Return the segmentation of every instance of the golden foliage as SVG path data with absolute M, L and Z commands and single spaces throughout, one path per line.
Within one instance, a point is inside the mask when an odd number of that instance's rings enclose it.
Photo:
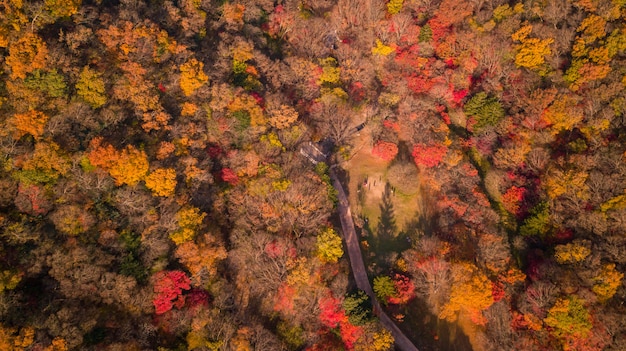
M 584 306 L 582 300 L 574 295 L 568 298 L 559 298 L 554 305 L 548 312 L 548 316 L 543 321 L 552 328 L 552 334 L 560 338 L 566 338 L 570 337 L 581 338 L 586 338 L 589 334 L 593 325 L 589 313 Z
M 63 338 L 57 337 L 52 340 L 51 345 L 46 348 L 45 351 L 67 351 L 68 349 L 66 341 Z
M 6 59 L 6 64 L 10 67 L 11 71 L 10 77 L 13 79 L 24 79 L 27 74 L 37 69 L 41 69 L 46 67 L 45 61 L 48 55 L 48 50 L 46 45 L 39 36 L 33 33 L 26 33 L 23 37 L 9 45 L 9 55 Z
M 238 94 L 227 106 L 228 110 L 232 113 L 239 111 L 245 111 L 249 113 L 250 117 L 250 126 L 261 126 L 265 124 L 266 120 L 262 109 L 253 97 L 247 94 Z
M 319 259 L 323 262 L 328 263 L 336 263 L 343 255 L 343 250 L 341 237 L 337 234 L 333 228 L 326 228 L 319 233 L 317 237 L 317 255 Z
M 545 56 L 550 55 L 551 51 L 549 46 L 555 41 L 551 38 L 546 39 L 530 38 L 528 37 L 532 31 L 532 25 L 527 24 L 511 35 L 512 41 L 519 41 L 521 44 L 516 45 L 517 53 L 515 58 L 515 62 L 518 67 L 525 67 L 531 69 L 537 69 L 541 68 L 545 61 Z
M 3 270 L 5 271 L 0 271 L 0 294 L 6 290 L 11 290 L 16 288 L 22 278 L 22 274 L 21 273 L 8 270 Z
M 320 85 L 324 84 L 333 85 L 338 84 L 340 80 L 340 68 L 338 65 L 337 60 L 332 57 L 328 57 L 324 59 L 320 59 L 320 63 L 322 67 L 322 73 L 319 77 L 317 83 Z
M 15 128 L 14 135 L 14 139 L 19 139 L 25 135 L 28 134 L 32 135 L 35 139 L 39 139 L 43 135 L 45 126 L 48 120 L 48 116 L 43 113 L 35 110 L 31 110 L 25 113 L 16 114 L 10 119 L 11 125 Z
M 244 63 L 250 60 L 254 57 L 254 52 L 253 54 L 254 46 L 250 42 L 242 40 L 236 40 L 231 49 L 231 53 L 233 58 L 233 61 L 236 62 Z
M 555 101 L 543 112 L 542 119 L 551 125 L 551 133 L 556 134 L 565 130 L 571 130 L 583 120 L 583 113 L 581 109 L 578 105 L 578 101 L 569 95 L 561 95 L 555 99 Z
M 588 177 L 588 173 L 583 171 L 579 172 L 574 170 L 562 171 L 557 169 L 549 172 L 546 176 L 545 183 L 546 193 L 551 199 L 555 199 L 560 196 L 569 192 L 570 192 L 580 199 L 587 199 L 589 196 L 588 191 L 588 187 L 585 183 Z
M 198 110 L 198 106 L 195 104 L 187 102 L 184 102 L 182 106 L 181 113 L 182 116 L 193 116 Z
M 391 333 L 388 330 L 384 329 L 379 332 L 375 333 L 373 337 L 373 341 L 371 344 L 371 348 L 366 349 L 369 351 L 384 351 L 392 349 L 394 343 L 394 339 Z
M 465 312 L 469 313 L 471 320 L 478 324 L 484 324 L 485 318 L 481 312 L 493 304 L 492 289 L 492 285 L 488 278 L 474 266 L 468 263 L 461 263 L 456 266 L 455 274 L 453 276 L 454 281 L 451 291 L 449 300 L 443 307 L 438 317 L 452 322 L 457 320 L 459 312 Z
M 73 15 L 77 13 L 81 5 L 82 0 L 45 0 L 44 3 L 46 8 L 52 16 L 57 17 L 68 17 Z
M 175 244 L 179 245 L 185 242 L 193 240 L 207 213 L 200 212 L 198 208 L 192 206 L 188 206 L 179 210 L 176 215 L 177 224 L 179 228 L 178 230 L 170 234 L 170 238 Z
M 402 9 L 404 0 L 390 0 L 387 4 L 387 10 L 390 15 L 393 15 L 399 13 Z
M 180 66 L 181 75 L 180 82 L 180 87 L 183 92 L 185 96 L 189 96 L 208 81 L 208 77 L 203 70 L 204 64 L 193 58 L 192 59 Z
M 22 169 L 26 171 L 38 172 L 41 174 L 41 178 L 52 181 L 56 180 L 59 176 L 65 176 L 69 172 L 71 165 L 69 160 L 63 153 L 60 146 L 51 141 L 49 142 L 39 142 L 35 144 L 35 149 L 32 156 L 23 164 Z
M 224 3 L 222 10 L 222 17 L 227 24 L 231 26 L 238 27 L 243 25 L 245 6 L 241 4 Z
M 251 345 L 249 339 L 253 335 L 253 331 L 246 327 L 241 327 L 237 332 L 235 336 L 231 341 L 231 349 L 234 351 L 251 351 Z
M 606 34 L 605 27 L 606 29 L 606 20 L 599 16 L 594 14 L 590 14 L 583 20 L 579 26 L 576 31 L 581 33 L 581 35 L 585 43 L 588 44 L 598 39 L 603 38 Z
M 152 191 L 155 196 L 164 196 L 166 197 L 174 195 L 177 182 L 176 181 L 176 171 L 171 168 L 160 168 L 155 170 L 148 175 L 145 180 L 146 187 Z
M 551 51 L 549 45 L 555 41 L 552 38 L 541 40 L 537 38 L 531 38 L 523 41 L 522 44 L 517 46 L 518 53 L 516 55 L 515 62 L 518 67 L 525 67 L 531 69 L 536 69 L 545 63 L 545 56 L 550 55 Z
M 586 240 L 575 240 L 574 242 L 566 244 L 560 245 L 555 246 L 555 257 L 558 263 L 563 264 L 567 264 L 576 263 L 582 261 L 586 258 L 591 254 L 591 243 Z
M 373 55 L 387 56 L 394 52 L 395 50 L 394 48 L 390 46 L 384 45 L 380 39 L 376 39 L 376 46 L 372 48 L 371 52 L 372 52 Z
M 101 77 L 101 74 L 91 69 L 86 65 L 81 72 L 79 79 L 76 85 L 77 94 L 86 102 L 94 108 L 98 108 L 104 105 L 107 101 L 104 81 Z
M 31 327 L 22 327 L 16 335 L 17 330 L 14 328 L 5 328 L 0 323 L 0 350 L 13 351 L 18 351 L 25 350 L 34 343 L 35 330 Z
M 117 185 L 125 184 L 133 186 L 143 179 L 148 171 L 149 165 L 146 154 L 142 151 L 136 149 L 132 146 L 128 145 L 125 149 L 121 151 L 119 158 L 113 167 L 109 169 L 109 173 L 116 181 Z
M 99 167 L 107 171 L 115 180 L 117 186 L 124 184 L 133 186 L 145 178 L 149 168 L 149 163 L 146 155 L 144 151 L 138 150 L 133 146 L 129 145 L 124 149 L 120 151 L 116 150 L 112 145 L 101 146 L 102 138 L 94 138 L 90 144 L 91 150 L 88 155 L 88 159 L 92 165 Z
M 617 290 L 622 283 L 623 277 L 624 279 L 624 274 L 620 272 L 615 269 L 615 264 L 605 264 L 602 269 L 599 275 L 594 278 L 595 282 L 591 290 L 597 295 L 599 301 L 603 303 L 607 301 L 614 296 Z
M 215 239 L 208 234 L 205 234 L 200 242 L 196 244 L 194 241 L 187 241 L 180 244 L 176 249 L 175 255 L 191 274 L 191 279 L 197 284 L 201 284 L 201 276 L 203 272 L 213 277 L 217 271 L 217 264 L 221 261 L 227 258 L 227 252 L 223 245 L 216 242 Z

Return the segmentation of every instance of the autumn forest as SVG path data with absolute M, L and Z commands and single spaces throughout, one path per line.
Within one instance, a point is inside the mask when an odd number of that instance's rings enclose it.
M 577 350 L 625 350 L 626 333 L 626 0 L 0 0 L 0 350 L 62 351 L 69 350 L 380 351 L 403 349 L 378 315 L 382 310 L 419 350 Z M 338 210 L 340 197 L 334 178 L 345 191 L 374 300 L 357 287 Z M 324 156 L 320 162 L 305 151 L 315 148 Z

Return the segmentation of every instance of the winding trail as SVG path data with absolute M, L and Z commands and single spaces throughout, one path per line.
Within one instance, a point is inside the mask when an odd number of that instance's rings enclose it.
M 348 200 L 342 185 L 332 167 L 328 171 L 334 187 L 337 191 L 339 216 L 341 222 L 343 235 L 346 245 L 352 270 L 357 287 L 365 292 L 371 299 L 374 313 L 380 320 L 384 327 L 388 329 L 394 337 L 396 348 L 402 351 L 419 351 L 413 344 L 387 315 L 382 309 L 374 294 L 368 278 L 366 268 L 362 256 L 359 242 L 352 218 Z

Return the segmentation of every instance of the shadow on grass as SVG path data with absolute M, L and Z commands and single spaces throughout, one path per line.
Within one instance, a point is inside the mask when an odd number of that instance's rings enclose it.
M 394 196 L 392 188 L 387 182 L 385 188 L 380 205 L 380 215 L 375 228 L 369 227 L 369 222 L 365 219 L 363 225 L 363 230 L 367 233 L 371 233 L 367 237 L 370 252 L 372 253 L 367 261 L 373 260 L 379 268 L 391 268 L 392 262 L 387 259 L 395 254 L 394 253 L 398 254 L 411 247 L 411 240 L 405 232 L 400 232 L 397 224 L 392 197 Z
M 450 323 L 437 317 L 431 313 L 425 302 L 416 298 L 409 303 L 406 307 L 398 311 L 404 315 L 404 322 L 398 325 L 408 337 L 415 342 L 416 347 L 421 351 L 471 351 L 472 347 L 468 337 L 456 323 Z

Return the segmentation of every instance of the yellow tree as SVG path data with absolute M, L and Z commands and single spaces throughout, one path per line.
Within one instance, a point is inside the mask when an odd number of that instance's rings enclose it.
M 457 320 L 460 312 L 467 313 L 472 321 L 477 324 L 483 324 L 487 322 L 481 312 L 493 304 L 492 285 L 488 278 L 474 266 L 468 263 L 461 263 L 455 266 L 453 277 L 453 282 L 449 300 L 443 307 L 438 317 L 452 322 Z
M 621 286 L 624 274 L 620 272 L 615 269 L 615 264 L 605 264 L 602 269 L 599 275 L 594 278 L 595 283 L 592 289 L 597 296 L 600 302 L 605 302 L 614 296 L 619 286 Z
M 328 263 L 336 263 L 343 255 L 342 241 L 340 236 L 337 234 L 333 228 L 326 228 L 319 233 L 317 237 L 317 255 L 319 259 L 323 262 Z
M 114 165 L 109 171 L 110 175 L 116 180 L 116 184 L 119 185 L 123 184 L 134 185 L 143 180 L 149 169 L 149 163 L 145 152 L 141 150 L 137 150 L 134 146 L 128 145 L 125 149 L 120 152 L 120 157 Z
M 189 96 L 208 81 L 208 76 L 204 73 L 203 69 L 204 63 L 197 61 L 194 57 L 192 59 L 180 66 L 181 75 L 180 82 L 180 87 L 183 92 L 185 96 Z
M 573 170 L 564 171 L 557 169 L 553 169 L 547 173 L 545 180 L 545 186 L 547 194 L 551 199 L 555 199 L 560 196 L 569 192 L 573 194 L 578 198 L 583 200 L 589 197 L 586 181 L 588 177 L 588 173 L 583 171 L 577 172 L 579 171 Z
M 32 156 L 22 165 L 22 176 L 32 181 L 44 183 L 54 182 L 61 176 L 65 176 L 69 172 L 71 165 L 69 159 L 62 151 L 60 147 L 55 143 L 50 141 L 48 142 L 39 142 L 35 144 L 35 149 Z
M 520 43 L 516 46 L 517 52 L 515 59 L 515 62 L 518 67 L 524 67 L 535 70 L 542 68 L 542 67 L 545 62 L 545 56 L 550 55 L 551 51 L 549 46 L 555 41 L 551 38 L 547 39 L 530 38 L 528 37 L 532 31 L 532 26 L 529 24 L 524 26 L 512 35 L 512 39 Z
M 45 347 L 45 351 L 67 351 L 68 349 L 66 341 L 63 338 L 57 337 L 52 340 L 51 345 L 46 348 Z
M 551 334 L 564 341 L 571 338 L 582 339 L 588 337 L 593 325 L 592 326 L 591 318 L 581 299 L 575 296 L 571 296 L 568 298 L 559 298 L 556 302 L 553 307 L 549 309 L 548 314 L 544 321 L 548 326 L 552 328 Z
M 555 257 L 558 263 L 563 264 L 567 264 L 576 263 L 582 261 L 586 258 L 591 254 L 591 242 L 587 240 L 575 240 L 574 242 L 562 245 L 557 245 L 555 248 Z
M 10 77 L 13 79 L 24 79 L 27 74 L 37 69 L 45 68 L 45 62 L 48 55 L 48 50 L 46 45 L 38 35 L 29 32 L 16 41 L 9 45 L 9 55 L 6 59 L 6 64 L 10 67 L 11 71 Z
M 50 13 L 54 17 L 68 17 L 73 15 L 77 13 L 81 5 L 82 0 L 45 0 L 44 3 L 46 8 Z
M 200 237 L 199 243 L 192 241 L 187 241 L 180 244 L 176 249 L 175 255 L 180 261 L 190 272 L 192 281 L 197 285 L 201 285 L 203 276 L 203 272 L 209 276 L 214 276 L 217 271 L 217 264 L 228 256 L 226 249 L 211 236 L 208 233 Z
M 133 186 L 145 178 L 149 168 L 149 163 L 146 155 L 144 151 L 138 150 L 133 146 L 129 145 L 124 149 L 120 151 L 116 150 L 112 145 L 101 145 L 103 139 L 99 138 L 94 138 L 90 144 L 91 150 L 88 155 L 88 159 L 91 164 L 95 166 L 100 167 L 108 172 L 115 180 L 117 186 L 124 184 Z
M 541 118 L 550 125 L 552 134 L 556 134 L 562 131 L 572 130 L 576 125 L 582 121 L 583 117 L 583 111 L 578 105 L 578 101 L 571 96 L 567 95 L 561 95 L 555 99 L 553 103 L 546 109 L 544 111 Z
M 189 206 L 179 210 L 176 215 L 177 224 L 179 229 L 171 234 L 170 233 L 170 238 L 178 245 L 194 239 L 206 215 L 206 213 L 201 212 L 197 207 Z
M 170 168 L 160 168 L 155 170 L 148 175 L 145 180 L 146 187 L 152 191 L 155 196 L 162 196 L 166 197 L 174 195 L 175 190 L 177 182 L 176 181 L 176 173 L 174 169 Z
M 94 108 L 98 108 L 104 105 L 107 100 L 106 98 L 105 85 L 100 73 L 92 70 L 87 66 L 85 66 L 82 71 L 76 86 L 77 94 L 86 102 Z
M 0 350 L 5 351 L 19 351 L 26 350 L 34 343 L 35 330 L 30 327 L 23 327 L 19 329 L 19 333 L 16 328 L 12 328 L 6 327 L 0 324 Z
M 30 110 L 30 111 L 13 115 L 10 121 L 10 123 L 14 129 L 14 138 L 19 139 L 25 135 L 28 134 L 32 135 L 35 139 L 39 139 L 43 135 L 45 126 L 48 120 L 48 116 L 41 112 L 34 110 Z

